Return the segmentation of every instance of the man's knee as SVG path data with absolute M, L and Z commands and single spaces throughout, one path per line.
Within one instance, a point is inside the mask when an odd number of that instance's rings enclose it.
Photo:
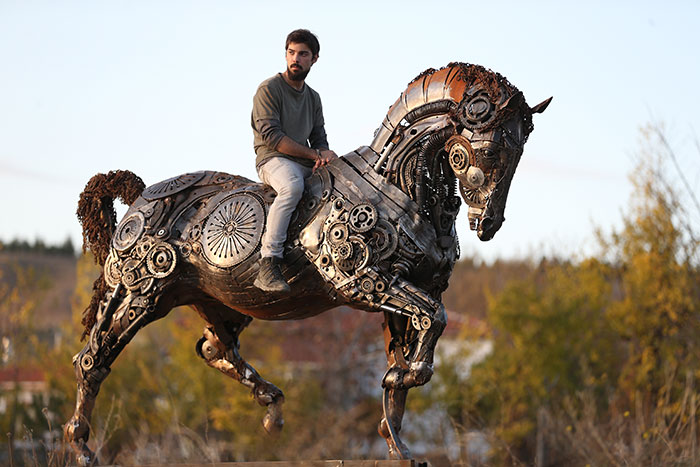
M 290 200 L 296 204 L 302 197 L 304 189 L 304 180 L 300 178 L 294 177 L 289 180 L 287 184 L 279 190 L 277 195 L 282 198 L 286 200 Z

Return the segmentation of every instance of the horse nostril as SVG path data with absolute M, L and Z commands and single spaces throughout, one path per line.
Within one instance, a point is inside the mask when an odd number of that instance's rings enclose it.
M 493 225 L 493 219 L 491 218 L 483 218 L 481 222 L 481 227 L 482 231 L 488 231 Z

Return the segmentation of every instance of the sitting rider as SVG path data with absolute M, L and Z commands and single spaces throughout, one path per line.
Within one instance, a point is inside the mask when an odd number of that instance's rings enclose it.
M 287 36 L 285 50 L 287 67 L 285 71 L 266 80 L 260 84 L 254 97 L 251 121 L 253 129 L 257 171 L 263 183 L 270 185 L 278 193 L 270 208 L 266 223 L 266 230 L 262 239 L 260 269 L 254 285 L 263 291 L 286 292 L 290 289 L 279 268 L 290 219 L 303 193 L 304 181 L 316 168 L 329 162 L 338 156 L 328 146 L 320 96 L 304 82 L 312 66 L 318 59 L 320 47 L 317 37 L 306 29 L 297 29 Z

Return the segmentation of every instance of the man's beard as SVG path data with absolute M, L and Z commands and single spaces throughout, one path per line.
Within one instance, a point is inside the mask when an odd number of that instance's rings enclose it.
M 311 69 L 304 70 L 300 67 L 293 70 L 289 67 L 288 66 L 287 72 L 289 79 L 293 81 L 304 81 L 310 70 Z

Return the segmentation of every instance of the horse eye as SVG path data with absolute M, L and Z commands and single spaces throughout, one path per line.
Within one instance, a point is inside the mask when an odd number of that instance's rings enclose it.
M 481 157 L 484 162 L 491 163 L 492 163 L 496 160 L 497 156 L 497 151 L 491 148 L 484 148 L 479 151 Z

